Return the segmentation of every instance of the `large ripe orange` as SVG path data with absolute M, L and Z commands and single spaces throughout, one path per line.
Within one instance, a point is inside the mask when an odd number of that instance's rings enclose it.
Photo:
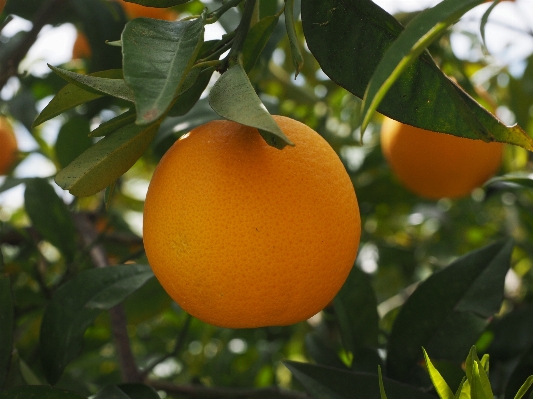
M 176 20 L 178 15 L 174 11 L 167 8 L 160 8 L 143 6 L 139 4 L 129 2 L 122 0 L 121 3 L 128 18 L 132 19 L 142 17 L 165 20 Z
M 389 118 L 385 118 L 381 131 L 381 144 L 383 153 L 391 168 L 400 181 L 413 192 L 428 199 L 453 198 L 468 195 L 475 188 L 480 186 L 498 171 L 502 161 L 503 144 L 494 142 L 490 143 L 425 130 L 401 123 Z
M 11 125 L 5 117 L 0 116 L 0 175 L 4 175 L 8 173 L 16 160 L 17 152 L 17 142 Z
M 210 122 L 193 130 L 174 144 L 161 160 L 155 171 L 148 190 L 144 210 L 144 244 L 149 263 L 164 288 L 183 309 L 203 321 L 222 327 L 241 328 L 292 324 L 309 318 L 325 307 L 334 297 L 343 284 L 355 260 L 360 237 L 360 218 L 357 200 L 352 183 L 336 153 L 322 137 L 305 125 L 287 117 L 275 116 L 275 121 L 296 146 L 278 150 L 267 145 L 256 129 L 225 120 Z

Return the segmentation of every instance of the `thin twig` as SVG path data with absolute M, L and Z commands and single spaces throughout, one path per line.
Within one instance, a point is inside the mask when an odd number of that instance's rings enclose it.
M 198 385 L 178 385 L 164 381 L 148 381 L 148 384 L 157 390 L 161 390 L 170 393 L 186 395 L 190 398 L 207 398 L 227 399 L 250 398 L 260 398 L 265 399 L 269 398 L 298 399 L 310 399 L 310 396 L 305 393 L 287 390 L 276 387 L 258 388 L 241 388 L 219 387 L 206 387 Z
M 237 64 L 243 45 L 249 30 L 251 21 L 255 8 L 256 0 L 246 0 L 242 17 L 240 22 L 236 30 L 236 35 L 233 41 L 231 49 L 227 57 L 224 61 L 223 67 L 221 68 L 221 72 L 224 72 L 226 68 Z
M 189 328 L 192 317 L 190 314 L 187 314 L 187 317 L 183 327 L 182 328 L 173 350 L 169 353 L 157 359 L 145 368 L 142 372 L 142 376 L 145 377 L 159 364 L 171 357 L 176 356 L 182 347 L 185 341 L 186 336 Z
M 127 331 L 127 321 L 125 311 L 121 303 L 109 310 L 113 336 L 118 355 L 122 378 L 124 382 L 142 382 L 142 377 L 136 365 Z M 73 215 L 76 227 L 82 237 L 85 245 L 89 247 L 89 255 L 95 267 L 100 268 L 108 267 L 108 262 L 106 252 L 102 243 L 95 243 L 99 235 L 94 225 L 90 220 L 87 214 L 78 213 Z
M 9 78 L 16 75 L 18 70 L 19 65 L 31 47 L 35 42 L 42 28 L 53 21 L 56 12 L 64 8 L 63 4 L 68 0 L 47 0 L 37 12 L 36 16 L 32 22 L 34 27 L 27 33 L 18 45 L 7 58 L 0 72 L 0 91 L 4 86 Z

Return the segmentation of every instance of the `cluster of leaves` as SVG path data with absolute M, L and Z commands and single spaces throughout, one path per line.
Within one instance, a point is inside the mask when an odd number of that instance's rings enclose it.
M 482 0 L 445 0 L 434 8 L 410 17 L 406 28 L 371 1 L 311 0 L 277 2 L 270 0 L 201 3 L 178 0 L 134 0 L 138 4 L 169 7 L 192 16 L 173 22 L 140 18 L 128 22 L 119 4 L 102 0 L 55 0 L 43 3 L 33 0 L 7 2 L 5 11 L 37 22 L 48 13 L 52 24 L 73 23 L 87 34 L 94 56 L 84 64 L 68 63 L 47 76 L 17 76 L 21 88 L 1 107 L 30 131 L 39 147 L 36 152 L 50 160 L 58 171 L 54 181 L 78 197 L 66 205 L 48 178 L 5 178 L 0 192 L 24 184 L 24 208 L 11 215 L 0 228 L 0 379 L 2 399 L 21 397 L 85 398 L 158 398 L 161 391 L 168 397 L 302 397 L 341 398 L 427 398 L 472 389 L 472 397 L 488 397 L 485 375 L 491 378 L 494 396 L 532 395 L 523 383 L 533 372 L 533 246 L 529 238 L 533 234 L 531 178 L 524 174 L 501 176 L 488 183 L 484 195 L 455 201 L 425 202 L 400 188 L 383 161 L 375 134 L 369 133 L 364 147 L 357 146 L 358 133 L 379 126 L 379 119 L 369 119 L 374 110 L 421 127 L 472 138 L 508 142 L 532 150 L 532 140 L 520 127 L 506 127 L 475 100 L 487 103 L 469 77 L 486 62 L 458 60 L 450 50 L 448 27 Z M 333 304 L 322 312 L 321 320 L 290 326 L 237 331 L 212 327 L 191 318 L 170 301 L 148 268 L 141 240 L 126 221 L 144 203 L 130 187 L 148 180 L 155 163 L 181 133 L 219 116 L 259 128 L 268 143 L 279 148 L 289 144 L 266 110 L 302 120 L 325 136 L 346 163 L 358 195 L 364 224 L 359 261 Z M 521 126 L 531 130 L 533 62 L 531 58 L 521 79 L 501 70 L 482 89 L 512 110 Z M 10 38 L 0 52 L 3 71 L 26 36 L 23 32 Z M 528 165 L 526 150 L 512 149 L 505 171 L 524 170 Z M 54 144 L 48 143 L 40 125 L 55 117 L 62 124 Z M 218 21 L 227 33 L 218 40 L 204 41 L 205 27 Z M 491 369 L 471 351 L 464 373 L 461 363 L 472 345 L 491 357 Z M 506 293 L 505 280 L 510 272 L 520 280 L 521 291 Z M 362 271 L 374 262 L 380 266 L 371 277 Z M 37 117 L 38 101 L 54 96 Z M 434 359 L 424 369 L 424 346 Z M 463 90 L 441 71 L 445 71 L 461 84 Z M 110 186 L 106 196 L 93 195 Z

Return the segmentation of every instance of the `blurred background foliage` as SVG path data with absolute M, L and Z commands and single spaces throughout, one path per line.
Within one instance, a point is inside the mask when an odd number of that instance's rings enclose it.
M 290 45 L 280 20 L 249 78 L 270 112 L 285 115 L 304 122 L 324 136 L 340 156 L 353 181 L 360 206 L 362 221 L 362 237 L 356 267 L 364 272 L 374 290 L 380 319 L 378 348 L 385 347 L 397 311 L 418 283 L 462 255 L 505 237 L 514 237 L 516 244 L 505 286 L 505 299 L 500 312 L 477 342 L 478 352 L 491 354 L 491 377 L 496 392 L 502 394 L 518 364 L 525 370 L 533 370 L 533 191 L 529 188 L 500 181 L 475 190 L 470 197 L 454 200 L 427 201 L 410 193 L 397 181 L 384 160 L 379 144 L 380 116 L 375 117 L 361 142 L 359 133 L 361 100 L 329 80 L 305 45 L 300 22 L 296 24 L 305 63 L 296 79 L 290 55 Z M 0 109 L 15 124 L 17 135 L 34 139 L 33 149 L 20 151 L 18 167 L 0 182 L 0 268 L 2 275 L 10 277 L 14 306 L 14 350 L 4 388 L 30 383 L 45 383 L 40 357 L 39 329 L 44 307 L 60 285 L 80 271 L 92 268 L 89 245 L 78 234 L 71 238 L 80 250 L 70 260 L 42 229 L 54 223 L 49 200 L 3 207 L 2 202 L 12 190 L 21 190 L 31 177 L 48 178 L 93 142 L 84 138 L 90 129 L 124 111 L 125 103 L 106 97 L 78 107 L 38 127 L 31 128 L 32 120 L 64 83 L 55 73 L 26 74 L 22 69 L 18 75 L 9 78 L 2 89 Z M 266 387 L 275 384 L 284 388 L 301 389 L 281 360 L 292 360 L 324 363 L 323 354 L 336 353 L 325 362 L 348 368 L 354 356 L 342 341 L 339 321 L 333 305 L 308 321 L 293 326 L 238 330 L 216 328 L 191 318 L 172 302 L 154 278 L 123 302 L 127 317 L 127 331 L 138 366 L 161 385 L 154 384 L 163 398 L 177 395 L 163 383 L 196 384 L 211 387 Z M 156 163 L 174 141 L 195 126 L 217 118 L 204 97 L 186 116 L 167 118 L 147 153 L 118 181 L 106 209 L 103 193 L 85 198 L 73 198 L 51 183 L 70 211 L 92 224 L 98 244 L 104 245 L 110 264 L 129 262 L 147 264 L 142 249 L 140 222 L 146 188 Z M 496 64 L 476 34 L 455 28 L 447 32 L 429 49 L 438 65 L 480 103 L 510 124 L 517 121 L 530 135 L 533 130 L 533 54 L 519 60 L 518 73 L 506 64 Z M 11 14 L 29 21 L 42 21 L 57 27 L 68 23 L 87 36 L 91 51 L 90 58 L 70 60 L 59 67 L 83 73 L 121 67 L 120 51 L 104 42 L 118 39 L 128 17 L 118 3 L 98 0 L 55 1 L 55 8 L 42 15 L 47 2 L 35 0 L 8 0 L 2 19 Z M 108 313 L 103 311 L 85 333 L 83 353 L 69 364 L 57 386 L 89 395 L 122 379 Z M 531 155 L 518 147 L 507 146 L 501 174 L 532 171 Z M 27 33 L 0 36 L 0 65 L 4 75 L 16 49 L 20 49 Z M 172 9 L 181 17 L 200 13 L 204 5 L 214 9 L 220 3 L 192 1 Z M 220 19 L 221 28 L 232 31 L 241 17 L 233 9 Z M 451 43 L 451 35 L 458 35 L 467 42 L 466 57 L 456 54 Z M 529 31 L 516 33 L 516 41 L 533 43 L 533 20 Z M 274 14 L 279 8 L 261 2 L 260 17 Z M 401 23 L 407 23 L 417 12 L 397 14 Z M 32 168 L 45 162 L 47 174 Z M 36 213 L 44 216 L 38 221 L 31 215 Z

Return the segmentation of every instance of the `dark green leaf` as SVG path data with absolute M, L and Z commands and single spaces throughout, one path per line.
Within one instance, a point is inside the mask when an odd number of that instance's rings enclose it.
M 488 180 L 485 184 L 485 186 L 489 186 L 498 183 L 509 183 L 518 185 L 527 188 L 533 188 L 533 175 L 524 173 L 511 173 L 505 175 L 494 177 Z
M 17 186 L 25 182 L 27 180 L 24 178 L 16 178 L 8 176 L 6 176 L 3 183 L 0 186 L 0 193 L 1 193 Z
M 151 7 L 166 8 L 186 3 L 190 1 L 191 0 L 126 0 L 124 1 L 139 4 L 145 6 Z
M 195 20 L 173 22 L 143 18 L 134 19 L 127 24 L 122 36 L 125 80 L 132 89 L 136 96 L 137 124 L 148 124 L 160 118 L 167 110 L 178 93 L 202 46 L 205 21 L 205 15 Z
M 288 145 L 294 145 L 284 134 L 268 112 L 253 88 L 241 64 L 235 64 L 222 75 L 217 81 L 210 92 L 209 99 L 209 103 L 216 113 L 225 118 L 239 123 L 245 125 L 257 128 L 262 136 L 268 144 L 276 148 L 281 149 Z
M 98 137 L 105 136 L 125 126 L 134 122 L 136 118 L 135 109 L 131 109 L 123 113 L 110 120 L 103 123 L 97 128 L 90 132 L 88 136 L 91 137 Z
M 247 73 L 251 71 L 268 41 L 278 22 L 279 18 L 278 16 L 268 16 L 259 21 L 251 28 L 246 37 L 243 47 L 243 65 L 244 69 Z
M 152 388 L 146 385 L 142 384 L 135 384 L 122 384 L 117 386 L 126 394 L 127 394 L 130 399 L 159 399 L 160 397 L 156 391 Z
M 522 353 L 519 361 L 512 373 L 507 384 L 505 388 L 505 398 L 513 398 L 515 394 L 519 391 L 524 382 L 533 375 L 533 344 L 529 349 Z M 526 396 L 526 392 L 529 396 L 533 394 L 533 388 L 530 386 L 523 395 Z
M 135 98 L 132 90 L 128 87 L 123 79 L 106 78 L 89 75 L 84 75 L 69 71 L 49 65 L 52 70 L 61 77 L 71 83 L 85 90 L 95 94 L 108 95 L 131 102 L 135 102 Z
M 104 95 L 92 91 L 88 91 L 72 83 L 69 83 L 61 89 L 37 117 L 33 124 L 33 127 L 37 126 L 46 121 L 62 113 L 79 105 L 99 98 Z M 109 70 L 94 73 L 88 76 L 110 79 L 122 79 L 122 70 Z
M 41 358 L 45 375 L 49 383 L 54 384 L 59 380 L 65 366 L 80 353 L 83 343 L 84 332 L 102 310 L 86 306 L 96 299 L 105 297 L 106 301 L 98 301 L 103 308 L 107 305 L 111 306 L 121 301 L 141 285 L 127 287 L 121 286 L 121 281 L 125 280 L 143 285 L 147 278 L 134 279 L 135 276 L 146 276 L 151 271 L 148 265 L 120 265 L 99 269 L 93 269 L 82 272 L 77 276 L 59 288 L 44 313 L 41 328 L 40 340 L 41 348 Z
M 31 385 L 43 385 L 42 381 L 40 381 L 33 371 L 26 363 L 23 359 L 19 358 L 19 366 L 20 372 L 26 384 Z
M 403 27 L 390 15 L 370 0 L 347 1 L 341 0 L 326 0 L 322 1 L 302 0 L 302 17 L 306 43 L 325 73 L 335 82 L 362 99 L 372 74 L 387 49 L 403 31 Z M 476 139 L 483 138 L 512 143 L 533 151 L 533 140 L 518 126 L 508 128 L 487 111 L 444 75 L 427 54 L 423 53 L 404 73 L 390 89 L 378 108 L 378 111 L 396 120 L 425 129 Z M 472 124 L 476 121 L 477 130 L 472 130 Z
M 10 278 L 0 274 L 0 385 L 1 387 L 8 373 L 13 345 L 13 334 L 14 320 L 13 301 L 10 284 Z
M 26 211 L 33 225 L 46 241 L 47 240 L 64 254 L 68 261 L 72 261 L 76 251 L 75 232 L 76 232 L 72 218 L 66 205 L 58 196 L 52 186 L 48 183 L 46 179 L 36 178 L 26 180 L 26 188 L 24 196 Z
M 97 193 L 111 184 L 131 167 L 145 151 L 157 132 L 160 124 L 154 124 L 147 126 L 140 126 L 133 124 L 129 124 L 113 132 L 95 144 L 58 173 L 55 180 L 59 186 L 77 196 L 87 196 Z
M 78 117 L 72 117 L 62 126 L 58 134 L 55 146 L 55 151 L 57 159 L 61 167 L 64 168 L 77 157 L 92 145 L 92 141 L 89 136 L 90 126 L 88 118 Z
M 488 21 L 488 18 L 493 9 L 499 4 L 500 0 L 495 0 L 485 12 L 482 17 L 480 23 L 480 34 L 482 39 L 482 43 L 486 52 L 486 50 L 485 28 Z
M 378 346 L 379 316 L 377 310 L 377 301 L 368 275 L 354 265 L 346 281 L 334 301 L 335 312 L 340 324 L 343 343 L 346 349 L 354 354 L 358 348 L 366 346 L 374 348 Z
M 96 395 L 95 394 L 94 399 L 130 399 L 130 397 L 119 388 L 118 387 L 113 385 L 110 385 L 106 387 Z
M 347 369 L 346 365 L 343 363 L 333 349 L 328 346 L 324 339 L 321 338 L 318 334 L 314 333 L 308 333 L 305 337 L 305 346 L 307 351 L 313 360 L 317 363 L 322 365 L 340 369 Z
M 294 376 L 304 387 L 313 398 L 320 399 L 361 399 L 380 398 L 379 380 L 377 374 L 357 373 L 322 366 L 290 361 L 286 361 L 283 363 L 287 366 Z M 434 399 L 434 396 L 422 392 L 413 387 L 387 379 L 383 379 L 384 387 L 387 393 L 388 399 Z
M 259 15 L 260 19 L 276 14 L 277 10 L 277 3 L 276 1 L 268 0 L 259 0 Z
M 301 52 L 299 46 L 298 38 L 296 32 L 294 18 L 294 0 L 285 0 L 285 23 L 290 45 L 292 59 L 295 70 L 295 75 L 298 75 L 303 66 L 303 57 Z
M 485 0 L 444 0 L 434 7 L 424 10 L 413 19 L 386 51 L 376 68 L 367 86 L 363 99 L 361 132 L 364 131 L 376 109 L 390 88 L 410 65 L 417 60 L 419 55 L 446 30 L 449 26 L 457 21 L 463 14 Z M 477 129 L 475 124 L 471 126 L 472 130 Z
M 419 286 L 402 307 L 394 323 L 388 345 L 388 375 L 401 381 L 409 381 L 418 368 L 417 363 L 422 357 L 421 349 L 423 345 L 436 359 L 462 361 L 465 354 L 483 330 L 490 317 L 499 310 L 503 299 L 503 289 L 506 274 L 510 266 L 510 257 L 513 247 L 512 241 L 499 241 L 493 244 L 463 256 L 444 269 L 433 274 Z
M 62 389 L 49 387 L 50 386 L 22 386 L 13 388 L 0 392 L 0 399 L 86 399 L 86 397 L 74 392 Z
M 203 92 L 207 86 L 209 82 L 214 71 L 214 69 L 210 69 L 204 71 L 198 76 L 196 80 L 190 88 L 178 96 L 175 102 L 172 106 L 168 113 L 169 116 L 181 116 L 187 114 L 197 102 L 200 98 Z

